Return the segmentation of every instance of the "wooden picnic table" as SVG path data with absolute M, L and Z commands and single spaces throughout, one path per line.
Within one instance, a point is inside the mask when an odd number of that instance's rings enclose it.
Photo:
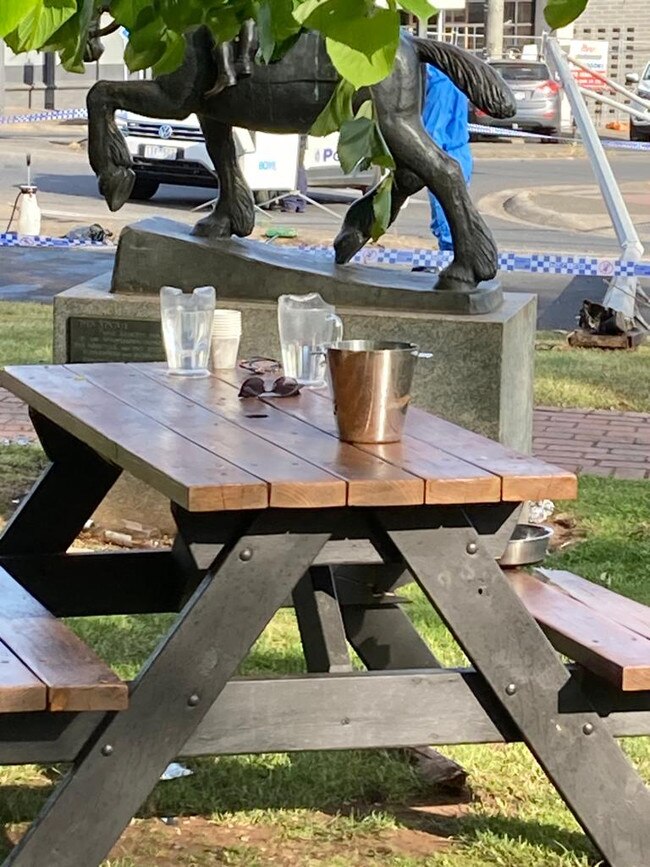
M 526 500 L 573 498 L 577 492 L 575 476 L 414 408 L 409 413 L 403 443 L 377 446 L 343 444 L 337 439 L 331 401 L 322 393 L 306 391 L 294 398 L 239 399 L 240 371 L 224 371 L 205 379 L 173 377 L 158 363 L 9 367 L 0 376 L 1 384 L 29 403 L 32 420 L 51 464 L 0 537 L 0 565 L 50 617 L 179 611 L 177 620 L 129 689 L 128 710 L 121 695 L 113 707 L 92 680 L 81 706 L 4 706 L 0 665 L 0 763 L 73 761 L 72 769 L 6 863 L 20 867 L 93 867 L 101 862 L 168 765 L 179 756 L 322 749 L 365 748 L 524 740 L 598 849 L 613 867 L 641 867 L 650 848 L 648 791 L 616 743 L 615 736 L 650 733 L 650 685 L 634 654 L 613 667 L 591 646 L 603 677 L 565 665 L 520 599 L 527 592 L 543 610 L 545 600 L 521 578 L 512 583 L 497 564 Z M 169 498 L 179 533 L 171 551 L 68 553 L 68 547 L 124 469 Z M 309 675 L 238 679 L 238 668 L 274 614 L 286 604 L 295 608 Z M 416 580 L 474 666 L 463 670 L 444 669 L 411 623 L 395 590 L 406 580 Z M 378 561 L 332 565 L 332 542 L 369 540 Z M 348 647 L 352 647 L 369 671 L 352 671 Z M 635 612 L 634 642 L 643 628 L 645 609 Z M 620 687 L 602 679 L 612 671 Z M 16 654 L 30 656 L 24 640 Z

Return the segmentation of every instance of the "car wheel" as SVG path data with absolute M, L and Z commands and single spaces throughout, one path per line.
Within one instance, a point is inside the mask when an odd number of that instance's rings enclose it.
M 560 131 L 556 128 L 548 128 L 543 131 L 545 135 L 550 136 L 555 138 L 552 141 L 546 140 L 548 144 L 555 144 L 559 143 L 557 139 Z
M 134 200 L 149 200 L 155 195 L 158 190 L 160 185 L 159 182 L 153 179 L 139 175 L 136 175 L 136 179 L 130 198 Z

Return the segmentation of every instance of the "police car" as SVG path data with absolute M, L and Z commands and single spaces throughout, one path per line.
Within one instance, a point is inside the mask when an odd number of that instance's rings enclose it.
M 153 119 L 120 110 L 116 115 L 117 125 L 124 137 L 133 160 L 136 179 L 131 198 L 141 200 L 153 197 L 161 184 L 167 184 L 206 187 L 217 187 L 218 183 L 198 119 L 195 114 L 182 121 Z M 337 152 L 338 135 L 334 134 L 325 138 L 308 138 L 304 162 L 309 188 L 351 189 L 366 191 L 379 179 L 379 173 L 375 169 L 347 176 L 340 168 Z M 234 133 L 238 156 L 244 162 L 247 155 L 256 154 L 256 137 L 281 139 L 285 137 L 260 134 L 236 128 Z M 268 191 L 256 190 L 256 199 L 263 201 Z M 286 191 L 273 189 L 274 194 Z M 246 177 L 246 167 L 243 163 L 243 170 Z

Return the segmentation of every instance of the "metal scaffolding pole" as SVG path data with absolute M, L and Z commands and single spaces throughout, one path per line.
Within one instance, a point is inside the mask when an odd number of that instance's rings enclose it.
M 551 68 L 560 78 L 578 129 L 598 183 L 621 249 L 621 258 L 630 262 L 639 262 L 644 253 L 644 249 L 605 152 L 579 87 L 573 76 L 568 60 L 555 37 L 546 37 L 544 44 L 544 53 Z M 617 312 L 630 323 L 636 320 L 647 329 L 647 325 L 638 310 L 638 300 L 647 299 L 635 276 L 619 276 L 612 279 L 602 305 Z

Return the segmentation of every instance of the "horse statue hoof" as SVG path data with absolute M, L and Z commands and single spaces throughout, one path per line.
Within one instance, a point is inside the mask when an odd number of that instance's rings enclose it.
M 135 172 L 129 168 L 117 168 L 108 173 L 102 173 L 99 177 L 99 191 L 106 201 L 110 210 L 114 212 L 120 209 L 129 199 L 133 190 L 136 178 Z

